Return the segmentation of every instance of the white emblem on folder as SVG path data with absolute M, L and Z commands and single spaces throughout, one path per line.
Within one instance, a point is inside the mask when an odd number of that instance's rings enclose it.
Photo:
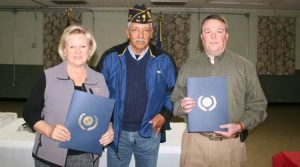
M 210 111 L 214 110 L 217 104 L 216 98 L 214 96 L 210 96 L 204 97 L 205 96 L 200 96 L 198 99 L 198 106 L 201 110 L 206 111 Z
M 96 128 L 98 124 L 98 120 L 97 116 L 93 115 L 95 116 L 86 115 L 86 113 L 82 113 L 79 118 L 78 120 L 78 124 L 81 129 L 84 130 L 90 131 Z

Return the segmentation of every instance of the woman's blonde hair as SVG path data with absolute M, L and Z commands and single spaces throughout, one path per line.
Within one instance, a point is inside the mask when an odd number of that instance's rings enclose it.
M 95 40 L 93 36 L 86 27 L 79 25 L 73 25 L 66 27 L 60 39 L 59 45 L 58 48 L 58 52 L 62 60 L 65 60 L 65 56 L 66 56 L 64 52 L 65 45 L 66 41 L 71 34 L 81 34 L 85 35 L 89 42 L 90 49 L 90 53 L 88 59 L 90 59 L 93 55 L 97 47 L 96 41 Z

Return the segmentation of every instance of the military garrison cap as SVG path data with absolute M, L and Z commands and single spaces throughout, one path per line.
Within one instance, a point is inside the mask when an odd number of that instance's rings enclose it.
M 140 6 L 139 5 L 135 5 L 134 7 L 129 9 L 128 16 L 128 22 L 137 23 L 143 24 L 152 23 L 152 19 L 151 10 L 146 8 L 144 4 Z

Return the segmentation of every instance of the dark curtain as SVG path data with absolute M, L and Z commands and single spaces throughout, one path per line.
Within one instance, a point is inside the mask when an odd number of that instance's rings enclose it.
M 257 71 L 259 75 L 290 75 L 295 73 L 295 48 L 296 18 L 294 17 L 265 16 L 260 16 L 258 19 L 258 33 L 257 66 Z
M 190 32 L 190 14 L 168 14 L 163 13 L 159 14 L 155 14 L 153 17 L 154 22 L 153 23 L 154 27 L 154 31 L 152 43 L 155 45 L 157 41 L 158 36 L 158 19 L 160 14 L 162 21 L 162 28 L 161 26 L 162 34 L 162 38 L 161 47 L 172 55 L 175 61 L 178 68 L 180 68 L 189 56 L 189 48 L 190 38 L 189 40 Z
M 74 24 L 81 24 L 82 18 L 81 13 L 71 12 L 73 13 L 62 12 L 60 13 L 45 13 L 44 16 L 44 29 L 43 50 L 43 61 L 44 69 L 46 69 L 54 66 L 58 64 L 62 61 L 58 53 L 58 47 L 59 41 L 64 29 L 69 25 Z

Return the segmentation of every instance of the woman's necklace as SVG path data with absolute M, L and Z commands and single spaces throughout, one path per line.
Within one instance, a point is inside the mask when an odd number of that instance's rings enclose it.
M 80 68 L 73 70 L 75 69 L 68 68 L 68 74 L 71 80 L 73 80 L 73 81 L 76 86 L 82 86 L 82 85 L 86 79 L 87 77 L 87 73 L 85 68 Z

